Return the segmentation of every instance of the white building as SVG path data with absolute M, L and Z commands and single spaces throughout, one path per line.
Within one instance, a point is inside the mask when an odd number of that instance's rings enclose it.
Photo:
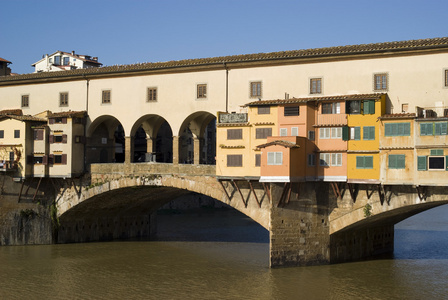
M 35 69 L 35 73 L 42 72 L 48 72 L 90 68 L 103 66 L 98 62 L 98 58 L 84 55 L 77 54 L 73 51 L 70 53 L 58 51 L 50 55 L 44 55 L 42 59 L 32 65 Z

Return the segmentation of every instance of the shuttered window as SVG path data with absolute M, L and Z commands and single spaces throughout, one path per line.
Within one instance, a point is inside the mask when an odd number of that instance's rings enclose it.
M 269 136 L 272 136 L 272 128 L 257 128 L 256 131 L 256 139 L 265 139 Z
M 364 100 L 363 103 L 363 113 L 366 114 L 375 114 L 375 100 Z
M 433 123 L 421 123 L 420 126 L 420 135 L 423 136 L 429 135 L 433 135 Z
M 410 136 L 410 123 L 406 122 L 408 123 L 389 123 L 385 124 L 385 136 Z
M 349 137 L 353 140 L 360 140 L 361 138 L 361 127 L 352 127 L 351 130 L 351 137 Z
M 242 167 L 242 155 L 238 154 L 234 155 L 227 155 L 227 167 Z
M 284 116 L 299 116 L 300 111 L 300 107 L 298 106 L 285 106 L 284 109 Z
M 280 128 L 280 136 L 287 136 L 287 128 Z
M 443 156 L 444 154 L 444 150 L 442 149 L 431 149 L 430 151 L 430 155 L 433 156 Z
M 242 139 L 242 129 L 227 129 L 227 139 L 230 140 L 237 140 Z
M 264 114 L 270 114 L 270 106 L 259 106 L 258 109 L 258 113 L 259 115 Z
M 417 170 L 419 171 L 423 171 L 427 170 L 427 156 L 418 156 L 417 159 Z
M 292 127 L 291 130 L 291 136 L 296 136 L 300 135 L 298 133 L 298 127 Z
M 270 165 L 282 165 L 283 163 L 283 159 L 282 161 L 283 155 L 283 153 L 281 152 L 268 152 L 267 155 L 267 164 Z
M 405 167 L 405 155 L 401 155 L 389 155 L 388 158 L 389 158 L 388 165 L 389 169 L 404 169 Z
M 373 156 L 357 156 L 356 159 L 356 168 L 359 169 L 372 169 L 373 167 Z
M 364 126 L 363 129 L 363 140 L 375 140 L 375 127 L 373 126 Z
M 260 167 L 261 165 L 261 154 L 255 154 L 255 165 L 256 167 Z
M 434 124 L 434 134 L 437 135 L 447 135 L 448 123 L 446 122 L 437 122 L 435 123 Z

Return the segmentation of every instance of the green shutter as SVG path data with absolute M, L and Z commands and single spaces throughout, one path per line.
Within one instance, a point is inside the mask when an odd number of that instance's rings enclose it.
M 356 168 L 359 169 L 364 168 L 364 157 L 361 156 L 357 156 L 356 159 Z
M 445 122 L 438 122 L 434 124 L 434 135 L 447 135 L 447 123 Z
M 448 156 L 445 157 L 446 170 L 448 171 Z
M 354 127 L 355 134 L 354 139 L 355 140 L 360 140 L 361 136 L 361 132 L 360 134 L 361 128 L 359 127 Z
M 420 126 L 420 135 L 424 136 L 427 135 L 433 135 L 433 123 L 421 123 Z
M 375 114 L 375 100 L 370 100 L 369 103 L 369 108 L 370 114 Z
M 347 126 L 343 126 L 342 129 L 342 138 L 344 141 L 348 141 L 349 139 L 349 127 Z
M 403 135 L 406 136 L 410 136 L 410 123 L 404 123 L 404 130 Z
M 375 127 L 373 126 L 365 126 L 363 129 L 363 139 L 366 140 L 374 140 L 375 138 Z
M 385 124 L 385 136 L 392 136 L 392 125 L 394 124 Z
M 389 155 L 389 165 L 388 165 L 390 169 L 404 169 L 405 167 L 405 155 L 400 154 L 398 155 Z
M 389 160 L 388 165 L 389 169 L 396 169 L 397 167 L 397 156 L 395 155 L 390 155 L 388 156 Z
M 426 170 L 427 170 L 427 156 L 418 156 L 417 159 L 417 170 L 421 171 Z
M 373 156 L 365 156 L 364 161 L 365 168 L 367 168 L 372 169 L 373 167 Z
M 431 149 L 430 151 L 430 155 L 433 156 L 443 156 L 444 154 L 444 150 L 442 149 Z
M 366 100 L 365 100 L 361 103 L 363 103 L 363 114 L 370 114 L 369 110 L 369 106 L 368 102 L 370 101 Z
M 406 168 L 405 167 L 405 155 L 397 155 L 397 168 L 402 169 Z

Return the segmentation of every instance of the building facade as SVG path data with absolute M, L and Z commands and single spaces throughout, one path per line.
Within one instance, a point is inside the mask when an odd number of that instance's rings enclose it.
M 98 58 L 87 55 L 82 55 L 78 54 L 73 51 L 71 53 L 60 51 L 54 53 L 49 55 L 48 54 L 44 55 L 42 59 L 31 65 L 35 68 L 35 73 L 44 72 L 50 72 L 59 71 L 80 69 L 101 67 L 103 65 L 98 62 Z

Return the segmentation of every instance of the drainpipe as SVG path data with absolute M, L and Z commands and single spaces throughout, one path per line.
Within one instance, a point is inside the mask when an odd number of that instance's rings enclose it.
M 226 71 L 226 113 L 228 113 L 228 79 L 229 69 L 228 69 L 226 64 L 224 61 L 223 65 Z
M 89 85 L 90 81 L 84 74 L 84 78 L 86 81 L 86 117 L 84 127 L 84 140 L 85 138 L 84 145 L 84 172 L 88 171 L 87 170 L 87 151 L 86 153 L 87 147 L 87 139 L 86 132 L 88 112 L 89 102 Z

